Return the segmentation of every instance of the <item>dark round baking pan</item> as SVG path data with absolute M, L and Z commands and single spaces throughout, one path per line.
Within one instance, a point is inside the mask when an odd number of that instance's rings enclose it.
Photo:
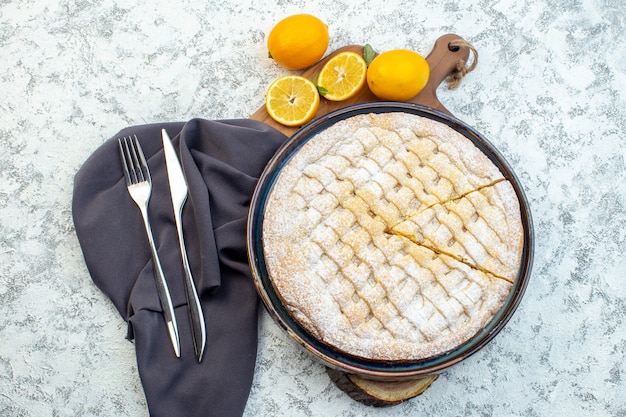
M 257 290 L 267 310 L 276 322 L 301 346 L 328 366 L 349 373 L 380 380 L 403 380 L 436 373 L 467 358 L 484 347 L 505 327 L 520 303 L 530 277 L 534 248 L 534 232 L 529 204 L 517 176 L 497 149 L 478 132 L 461 121 L 445 113 L 418 104 L 387 102 L 378 102 L 353 105 L 330 113 L 306 125 L 295 133 L 276 153 L 267 165 L 259 180 L 251 201 L 247 233 L 247 251 Z M 263 248 L 263 221 L 267 199 L 277 178 L 286 164 L 308 140 L 337 122 L 359 114 L 401 112 L 418 115 L 444 124 L 455 130 L 473 142 L 483 153 L 489 157 L 511 183 L 518 197 L 524 233 L 524 246 L 518 276 L 509 295 L 501 308 L 489 323 L 476 335 L 455 349 L 440 355 L 416 361 L 390 361 L 370 360 L 349 355 L 332 348 L 309 334 L 293 319 L 283 305 L 268 275 Z

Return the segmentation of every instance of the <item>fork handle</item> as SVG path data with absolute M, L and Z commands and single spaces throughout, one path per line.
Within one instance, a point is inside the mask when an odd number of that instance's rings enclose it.
M 156 287 L 163 311 L 163 315 L 166 323 L 167 328 L 176 357 L 180 357 L 180 345 L 178 328 L 173 305 L 169 290 L 156 248 L 150 224 L 148 218 L 147 208 L 141 207 L 141 211 L 148 239 L 152 257 L 154 269 L 154 275 Z
M 190 268 L 185 245 L 182 227 L 181 215 L 180 211 L 175 213 L 175 220 L 177 229 L 184 274 L 185 291 L 189 310 L 195 351 L 199 363 L 202 359 L 206 342 L 206 334 L 205 321 L 202 309 Z

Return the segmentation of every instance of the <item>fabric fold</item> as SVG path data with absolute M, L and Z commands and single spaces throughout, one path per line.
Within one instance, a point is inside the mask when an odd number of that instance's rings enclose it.
M 121 131 L 95 151 L 76 174 L 72 207 L 75 227 L 88 270 L 95 284 L 110 298 L 124 320 L 129 323 L 129 336 L 135 340 L 138 368 L 151 416 L 240 416 L 243 412 L 252 381 L 256 357 L 258 298 L 247 261 L 246 248 L 246 219 L 251 196 L 261 173 L 267 162 L 287 137 L 263 123 L 245 119 L 217 121 L 194 119 L 187 122 L 161 123 L 130 127 Z M 154 283 L 152 262 L 140 212 L 128 194 L 124 180 L 117 146 L 117 138 L 136 134 L 141 144 L 152 175 L 153 189 L 149 207 L 149 215 L 157 247 L 175 308 L 181 340 L 181 359 L 175 357 L 167 333 Z M 161 128 L 167 130 L 180 157 L 189 187 L 189 196 L 183 212 L 184 235 L 190 264 L 205 316 L 207 343 L 203 361 L 198 365 L 194 351 L 183 282 L 183 274 L 161 140 Z

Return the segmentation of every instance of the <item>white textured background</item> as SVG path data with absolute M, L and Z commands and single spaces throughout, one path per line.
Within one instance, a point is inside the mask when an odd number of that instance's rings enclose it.
M 0 0 L 0 416 L 147 416 L 146 406 L 136 369 L 133 345 L 124 339 L 126 326 L 88 276 L 73 228 L 70 209 L 73 176 L 88 156 L 104 141 L 126 126 L 159 121 L 183 121 L 192 118 L 246 118 L 262 105 L 265 89 L 274 78 L 287 72 L 267 59 L 265 39 L 273 24 L 286 15 L 303 11 L 317 15 L 330 26 L 331 50 L 347 44 L 371 43 L 377 50 L 411 48 L 426 55 L 439 35 L 455 33 L 470 41 L 480 53 L 479 65 L 454 92 L 441 88 L 438 97 L 451 112 L 481 132 L 499 148 L 519 176 L 529 198 L 535 223 L 536 251 L 532 277 L 522 304 L 508 326 L 484 350 L 445 372 L 424 395 L 392 408 L 374 409 L 353 402 L 329 381 L 322 365 L 303 353 L 263 312 L 256 374 L 245 416 L 626 416 L 626 73 L 626 14 L 623 0 L 380 1 L 188 0 Z

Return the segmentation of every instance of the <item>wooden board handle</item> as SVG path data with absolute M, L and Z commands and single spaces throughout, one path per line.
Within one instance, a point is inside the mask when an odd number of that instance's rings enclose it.
M 436 91 L 441 84 L 452 74 L 458 71 L 457 67 L 460 62 L 463 65 L 468 61 L 470 49 L 466 46 L 454 47 L 449 46 L 452 42 L 462 40 L 459 36 L 452 34 L 446 34 L 437 39 L 431 52 L 426 58 L 430 68 L 430 76 L 427 84 L 421 92 L 415 97 L 408 102 L 427 106 L 444 112 L 448 114 L 452 115 L 441 103 L 437 97 Z
M 463 39 L 453 34 L 446 34 L 437 39 L 432 50 L 426 58 L 430 68 L 430 75 L 428 83 L 420 93 L 408 102 L 424 105 L 451 114 L 439 101 L 435 92 L 440 84 L 450 75 L 457 71 L 457 65 L 459 61 L 466 62 L 469 57 L 469 47 L 449 48 L 449 43 Z M 357 95 L 347 100 L 336 102 L 330 101 L 322 98 L 316 117 L 317 118 L 335 110 L 355 104 L 380 101 L 365 85 Z M 317 63 L 299 74 L 313 81 L 317 74 L 328 60 L 337 54 L 344 51 L 352 51 L 362 54 L 364 46 L 354 45 L 349 45 L 336 50 Z M 250 118 L 254 120 L 262 121 L 289 136 L 296 132 L 298 128 L 283 126 L 271 119 L 263 105 Z

